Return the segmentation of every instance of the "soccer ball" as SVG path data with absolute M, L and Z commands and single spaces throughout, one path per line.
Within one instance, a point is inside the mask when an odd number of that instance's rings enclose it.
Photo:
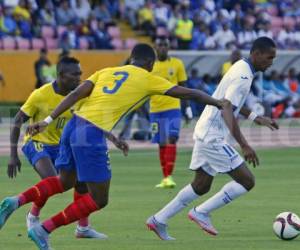
M 277 215 L 275 220 L 273 224 L 273 230 L 277 237 L 278 236 L 280 239 L 285 240 L 291 240 L 297 237 L 300 233 L 300 220 L 298 216 L 294 213 L 290 212 L 283 212 L 278 215 Z

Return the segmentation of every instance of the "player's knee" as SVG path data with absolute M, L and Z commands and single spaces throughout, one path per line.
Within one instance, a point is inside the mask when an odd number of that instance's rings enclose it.
M 169 139 L 169 143 L 172 144 L 176 144 L 176 143 L 178 139 L 177 137 L 170 137 Z
M 208 192 L 209 192 L 211 185 L 209 184 L 204 184 L 200 182 L 196 181 L 195 181 L 191 184 L 194 191 L 197 195 L 203 195 L 207 193 Z
M 83 182 L 76 182 L 75 187 L 76 192 L 81 193 L 79 194 L 84 194 L 88 192 L 88 190 L 86 184 Z
M 243 181 L 243 183 L 240 183 L 245 189 L 249 191 L 254 188 L 255 184 L 255 178 L 256 177 L 252 176 L 248 178 Z
M 108 204 L 108 199 L 100 199 L 102 200 L 97 200 L 96 203 L 99 209 L 100 207 L 101 209 L 107 206 Z

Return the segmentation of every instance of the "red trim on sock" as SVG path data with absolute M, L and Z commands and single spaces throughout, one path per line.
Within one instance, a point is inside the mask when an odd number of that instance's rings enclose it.
M 176 154 L 176 144 L 168 144 L 167 143 L 165 152 L 166 170 L 167 176 L 172 175 L 175 166 Z
M 57 176 L 53 176 L 55 177 L 49 177 L 45 179 L 42 180 L 38 183 L 19 195 L 19 205 L 21 206 L 27 203 L 31 202 L 35 202 L 35 203 L 38 207 L 42 207 L 50 196 L 51 196 L 58 193 L 62 193 L 64 190 L 61 182 L 59 177 Z
M 169 176 L 167 175 L 166 162 L 165 158 L 166 146 L 160 146 L 159 149 L 159 153 L 161 168 L 164 178 L 165 177 Z
M 98 206 L 90 195 L 91 194 L 86 194 L 81 198 L 75 201 L 63 210 L 51 218 L 47 220 L 42 224 L 46 229 L 47 231 L 51 232 L 57 228 L 64 225 L 67 225 L 82 218 L 86 217 L 93 212 L 99 210 Z
M 78 220 L 78 225 L 82 227 L 86 227 L 89 226 L 89 222 L 88 217 L 84 217 L 86 218 L 82 218 Z M 73 196 L 74 200 L 75 201 L 81 198 L 85 195 L 87 194 L 85 193 L 86 194 L 82 194 L 78 193 L 74 188 L 74 192 Z

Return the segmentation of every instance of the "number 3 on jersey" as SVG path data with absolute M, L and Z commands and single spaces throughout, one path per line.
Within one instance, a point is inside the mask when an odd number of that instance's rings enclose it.
M 107 86 L 103 87 L 103 92 L 109 94 L 113 94 L 117 92 L 118 90 L 127 79 L 129 75 L 128 72 L 122 71 L 120 72 L 115 72 L 114 75 L 117 76 L 122 76 L 121 79 L 117 80 L 114 81 L 115 85 L 112 89 L 109 89 Z

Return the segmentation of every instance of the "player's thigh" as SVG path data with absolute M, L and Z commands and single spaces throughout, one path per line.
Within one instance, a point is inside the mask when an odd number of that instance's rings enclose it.
M 56 176 L 57 174 L 57 172 L 53 164 L 51 159 L 49 157 L 45 157 L 40 159 L 39 159 L 36 163 L 34 167 L 35 171 L 38 173 L 41 178 L 42 179 L 53 176 Z
M 103 208 L 104 207 L 108 204 L 109 196 L 110 180 L 106 180 L 108 181 L 100 182 L 86 182 L 88 190 L 94 201 L 95 201 L 99 208 Z
M 252 189 L 254 187 L 255 183 L 255 177 L 247 166 L 245 162 L 243 162 L 239 167 L 227 173 L 234 179 L 234 180 L 243 186 L 248 190 Z

